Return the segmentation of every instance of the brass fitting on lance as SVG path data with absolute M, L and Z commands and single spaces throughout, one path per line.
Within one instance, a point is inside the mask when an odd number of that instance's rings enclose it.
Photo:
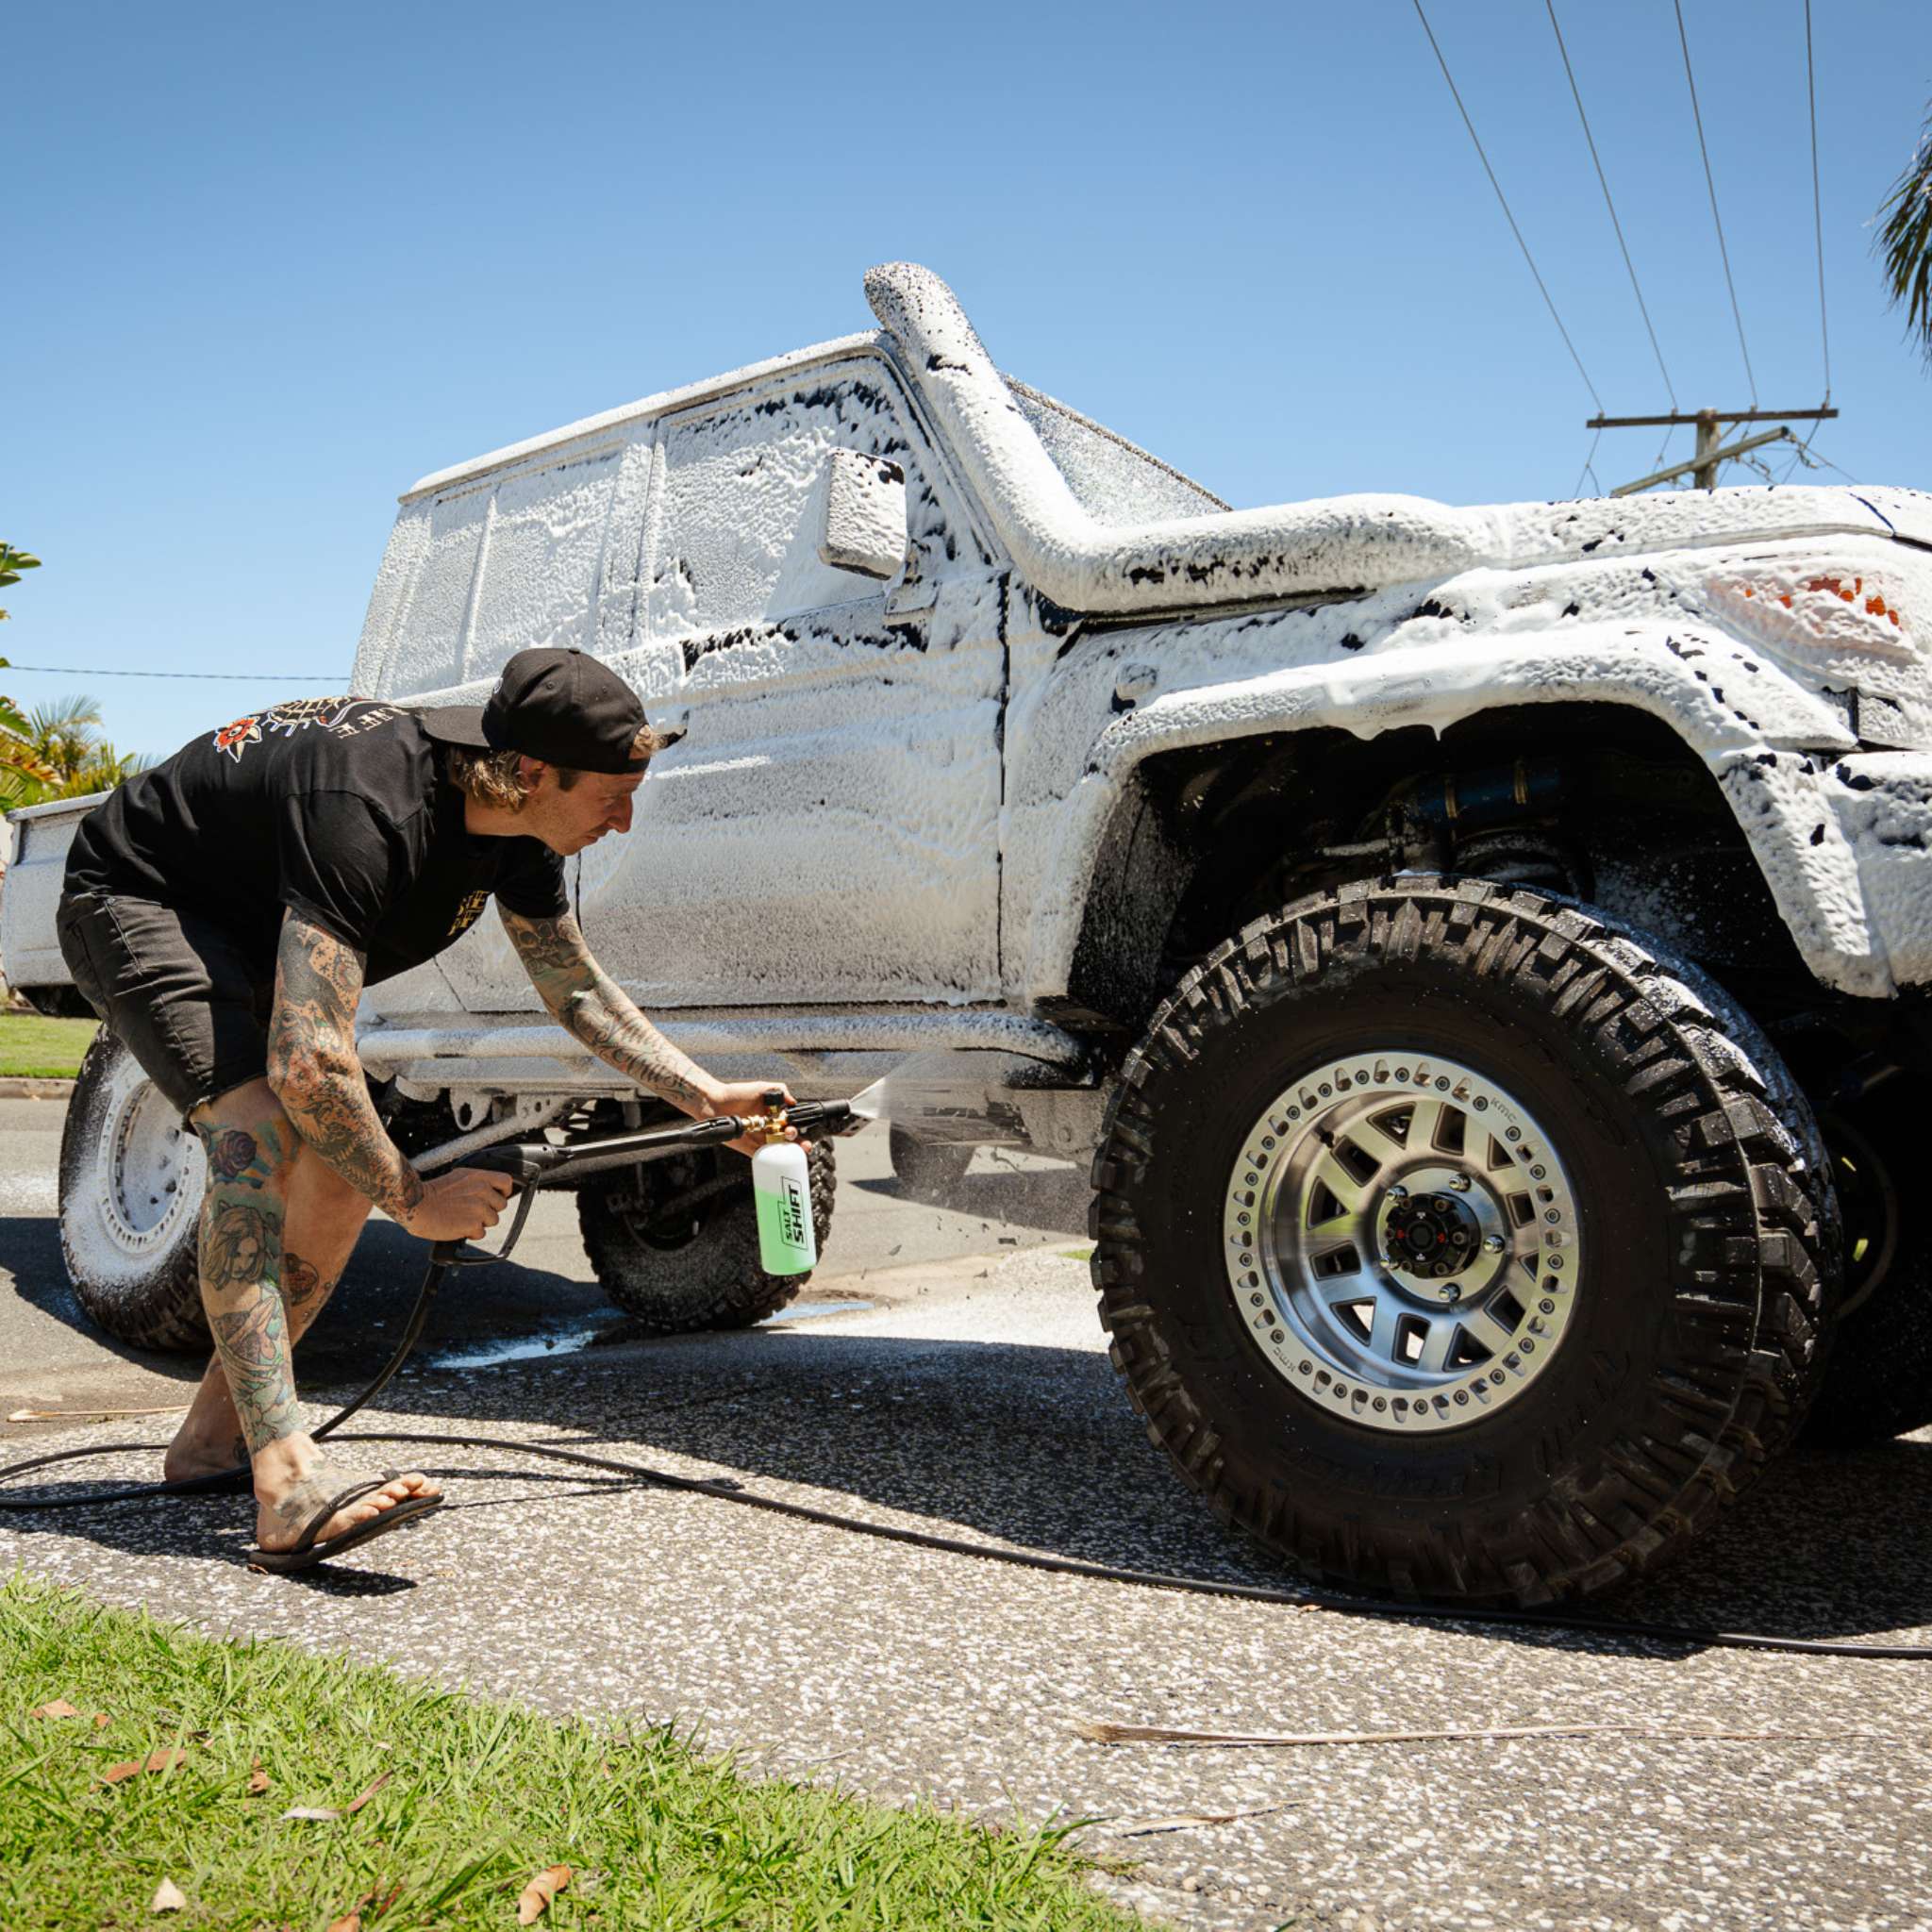
M 781 1142 L 786 1139 L 787 1118 L 784 1107 L 784 1088 L 774 1087 L 764 1091 L 761 1097 L 766 1111 L 758 1120 L 754 1131 L 762 1131 L 767 1145 Z

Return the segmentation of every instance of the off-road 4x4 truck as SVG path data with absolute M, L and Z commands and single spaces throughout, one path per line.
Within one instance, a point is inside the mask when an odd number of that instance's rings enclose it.
M 988 1138 L 1091 1161 L 1093 1274 L 1115 1363 L 1154 1440 L 1216 1510 L 1307 1571 L 1383 1591 L 1532 1603 L 1605 1588 L 1676 1552 L 1812 1418 L 1843 1439 L 1932 1421 L 1932 1241 L 1899 1201 L 1932 1052 L 1932 498 L 1887 489 L 1754 489 L 1470 508 L 1370 494 L 1239 512 L 1087 418 L 1000 374 L 947 288 L 903 264 L 867 277 L 878 328 L 612 411 L 427 477 L 401 498 L 350 685 L 396 703 L 476 701 L 514 649 L 544 642 L 594 650 L 690 735 L 653 764 L 631 835 L 583 855 L 573 887 L 594 952 L 680 1044 L 725 1075 L 783 1072 L 801 1094 L 848 1094 L 910 1055 L 944 1069 L 906 1163 L 940 1174 Z M 359 1045 L 393 1132 L 413 1152 L 647 1108 L 543 1015 L 493 921 L 434 962 L 365 996 Z M 200 1154 L 114 1040 L 100 1038 L 84 1066 L 62 1148 L 61 1222 L 77 1291 L 101 1324 L 132 1342 L 201 1343 L 191 1252 Z M 610 1296 L 661 1330 L 758 1320 L 791 1291 L 758 1272 L 746 1176 L 727 1157 L 597 1177 L 579 1195 L 586 1247 Z M 74 807 L 25 812 L 5 907 L 8 977 L 50 1008 L 65 998 L 51 916 Z M 326 722 L 325 698 L 242 721 L 267 733 Z

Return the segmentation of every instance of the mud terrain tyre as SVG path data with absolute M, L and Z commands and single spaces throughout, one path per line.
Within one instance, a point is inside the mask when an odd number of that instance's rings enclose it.
M 198 1288 L 195 1238 L 206 1173 L 200 1140 L 156 1088 L 122 1041 L 103 1026 L 96 1034 L 80 1065 L 65 1119 L 58 1160 L 58 1217 L 62 1251 L 77 1300 L 88 1316 L 109 1336 L 135 1348 L 170 1352 L 207 1352 L 211 1344 Z
M 761 1267 L 748 1162 L 731 1150 L 700 1151 L 588 1179 L 578 1193 L 579 1224 L 584 1245 L 599 1283 L 612 1301 L 650 1334 L 666 1335 L 748 1326 L 786 1307 L 811 1276 L 769 1276 Z M 831 1141 L 812 1141 L 808 1156 L 815 1237 L 822 1254 L 827 1238 L 836 1185 L 836 1162 Z
M 971 1144 L 943 1143 L 924 1140 L 895 1124 L 889 1130 L 889 1156 L 894 1176 L 912 1192 L 945 1194 L 958 1190 L 963 1182 L 974 1150 Z
M 1932 1424 L 1932 1237 L 1908 1207 L 1909 1166 L 1922 1126 L 1910 1094 L 1887 1088 L 1849 1118 L 1826 1117 L 1824 1129 L 1846 1213 L 1848 1253 L 1844 1299 L 1835 1323 L 1832 1357 L 1807 1427 L 1807 1443 L 1845 1449 L 1883 1441 Z
M 1408 1596 L 1528 1605 L 1603 1591 L 1672 1557 L 1752 1479 L 1795 1427 L 1815 1388 L 1831 1232 L 1810 1191 L 1805 1104 L 1755 1027 L 1692 968 L 1576 904 L 1479 881 L 1404 875 L 1314 896 L 1251 924 L 1184 978 L 1124 1065 L 1094 1162 L 1093 1269 L 1115 1362 L 1154 1440 L 1221 1515 L 1313 1575 Z

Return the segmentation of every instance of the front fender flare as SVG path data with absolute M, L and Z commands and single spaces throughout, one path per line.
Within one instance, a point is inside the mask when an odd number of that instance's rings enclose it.
M 1801 956 L 1824 985 L 1864 997 L 1885 996 L 1896 989 L 1882 932 L 1868 909 L 1858 858 L 1836 807 L 1831 760 L 1857 747 L 1841 718 L 1758 656 L 1721 636 L 1577 625 L 1557 638 L 1542 631 L 1391 650 L 1354 659 L 1276 669 L 1166 693 L 1113 719 L 1097 734 L 1079 775 L 1061 801 L 1026 924 L 1024 984 L 1034 998 L 1066 991 L 1100 844 L 1141 764 L 1154 755 L 1257 736 L 1319 728 L 1341 729 L 1366 740 L 1394 728 L 1424 726 L 1438 731 L 1503 705 L 1618 705 L 1661 720 L 1708 767 L 1726 797 Z

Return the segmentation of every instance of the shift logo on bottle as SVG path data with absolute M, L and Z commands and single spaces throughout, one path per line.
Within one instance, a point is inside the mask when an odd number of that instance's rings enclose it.
M 787 1244 L 803 1249 L 807 1243 L 808 1212 L 804 1189 L 794 1177 L 785 1176 L 778 1205 L 780 1232 Z

